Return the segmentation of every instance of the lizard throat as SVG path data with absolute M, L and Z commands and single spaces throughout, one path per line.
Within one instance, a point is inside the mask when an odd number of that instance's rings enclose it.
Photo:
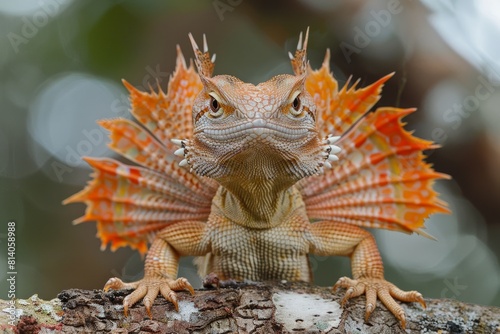
M 212 205 L 212 213 L 224 216 L 231 221 L 246 228 L 261 229 L 271 228 L 279 225 L 298 210 L 303 210 L 305 215 L 305 207 L 300 192 L 293 186 L 282 191 L 277 192 L 267 191 L 262 188 L 256 188 L 254 193 L 246 193 L 238 192 L 236 189 L 230 190 L 221 185 Z

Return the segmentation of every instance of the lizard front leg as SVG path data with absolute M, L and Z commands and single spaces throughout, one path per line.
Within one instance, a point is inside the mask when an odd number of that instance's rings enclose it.
M 194 295 L 194 290 L 190 283 L 184 278 L 177 278 L 178 264 L 180 256 L 185 256 L 189 255 L 198 256 L 204 255 L 209 252 L 209 245 L 206 241 L 206 224 L 201 222 L 180 222 L 169 226 L 160 231 L 156 236 L 147 254 L 145 262 L 145 270 L 144 278 L 138 281 L 129 283 L 125 283 L 119 278 L 110 278 L 104 287 L 104 291 L 111 289 L 134 289 L 134 291 L 124 299 L 123 303 L 125 315 L 127 315 L 129 308 L 138 301 L 142 299 L 148 314 L 151 318 L 151 307 L 159 292 L 167 300 L 173 303 L 177 311 L 178 309 L 178 303 L 175 291 L 187 290 Z
M 324 221 L 311 224 L 312 248 L 312 254 L 324 256 L 339 255 L 350 256 L 353 278 L 343 277 L 339 279 L 333 288 L 343 287 L 347 289 L 342 302 L 342 306 L 351 298 L 364 294 L 366 295 L 366 303 L 365 320 L 367 320 L 375 308 L 377 296 L 384 305 L 393 313 L 400 322 L 402 327 L 405 328 L 406 322 L 404 310 L 395 300 L 396 299 L 407 302 L 418 302 L 425 308 L 425 303 L 420 293 L 416 291 L 406 291 L 401 290 L 393 284 L 385 280 L 382 260 L 376 245 L 374 237 L 367 231 L 357 226 L 349 224 Z

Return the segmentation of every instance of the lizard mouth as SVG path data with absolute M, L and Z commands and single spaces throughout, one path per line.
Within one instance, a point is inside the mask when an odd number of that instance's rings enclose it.
M 233 140 L 245 136 L 249 136 L 253 139 L 259 137 L 264 138 L 270 135 L 275 135 L 287 140 L 295 140 L 303 138 L 309 134 L 310 130 L 306 128 L 294 128 L 270 122 L 263 119 L 257 119 L 252 121 L 243 123 L 234 127 L 222 129 L 204 129 L 203 133 L 207 136 L 217 140 Z

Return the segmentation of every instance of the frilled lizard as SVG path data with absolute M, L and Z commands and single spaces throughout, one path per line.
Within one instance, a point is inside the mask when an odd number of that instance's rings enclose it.
M 353 278 L 341 277 L 333 287 L 347 288 L 343 301 L 366 294 L 366 320 L 375 308 L 378 297 L 405 327 L 405 311 L 395 300 L 425 304 L 421 294 L 415 291 L 404 292 L 384 278 L 383 265 L 374 237 L 362 227 L 380 228 L 424 234 L 420 229 L 430 214 L 447 212 L 446 206 L 432 189 L 433 180 L 448 177 L 435 171 L 425 161 L 422 151 L 435 148 L 432 143 L 415 137 L 403 129 L 402 118 L 415 110 L 384 107 L 369 111 L 379 98 L 382 87 L 391 74 L 364 88 L 347 83 L 340 90 L 329 69 L 329 50 L 319 70 L 312 70 L 306 58 L 307 32 L 303 41 L 301 34 L 296 52 L 290 55 L 294 75 L 282 74 L 255 86 L 228 75 L 212 76 L 215 57 L 210 57 L 204 37 L 204 52 L 200 51 L 191 35 L 197 72 L 192 63 L 188 67 L 178 46 L 176 69 L 169 82 L 166 94 L 161 90 L 143 93 L 124 81 L 131 95 L 132 113 L 140 124 L 124 119 L 105 120 L 98 122 L 111 132 L 111 148 L 140 166 L 127 165 L 112 159 L 84 158 L 94 169 L 94 178 L 85 189 L 69 198 L 66 202 L 86 202 L 86 214 L 75 222 L 97 221 L 98 234 L 104 247 L 110 242 L 112 250 L 127 245 L 146 254 L 144 279 L 126 284 L 118 278 L 111 278 L 103 289 L 135 289 L 123 301 L 124 311 L 142 299 L 148 313 L 159 292 L 178 309 L 176 291 L 194 289 L 185 278 L 177 278 L 179 256 L 197 256 L 200 275 L 215 273 L 219 279 L 312 281 L 308 254 L 350 256 Z

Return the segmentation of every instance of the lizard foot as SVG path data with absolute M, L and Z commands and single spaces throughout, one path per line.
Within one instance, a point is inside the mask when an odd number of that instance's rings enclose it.
M 117 290 L 122 289 L 135 289 L 132 293 L 125 297 L 123 301 L 124 312 L 126 317 L 128 314 L 128 309 L 137 302 L 142 299 L 149 317 L 152 318 L 151 311 L 151 306 L 160 292 L 164 298 L 172 303 L 177 311 L 179 310 L 177 298 L 175 291 L 188 290 L 193 296 L 194 290 L 190 283 L 184 278 L 172 279 L 160 277 L 146 277 L 138 281 L 129 283 L 125 283 L 120 279 L 115 277 L 108 280 L 104 287 L 105 292 L 111 289 Z
M 406 327 L 405 313 L 402 307 L 397 303 L 395 299 L 406 302 L 419 302 L 425 309 L 426 305 L 425 302 L 421 294 L 416 291 L 404 291 L 382 278 L 360 278 L 356 280 L 345 277 L 341 277 L 333 287 L 333 292 L 339 287 L 347 289 L 346 293 L 341 301 L 342 307 L 350 299 L 365 294 L 366 296 L 365 322 L 366 322 L 376 307 L 377 296 L 392 314 L 393 313 L 400 322 L 403 329 Z

